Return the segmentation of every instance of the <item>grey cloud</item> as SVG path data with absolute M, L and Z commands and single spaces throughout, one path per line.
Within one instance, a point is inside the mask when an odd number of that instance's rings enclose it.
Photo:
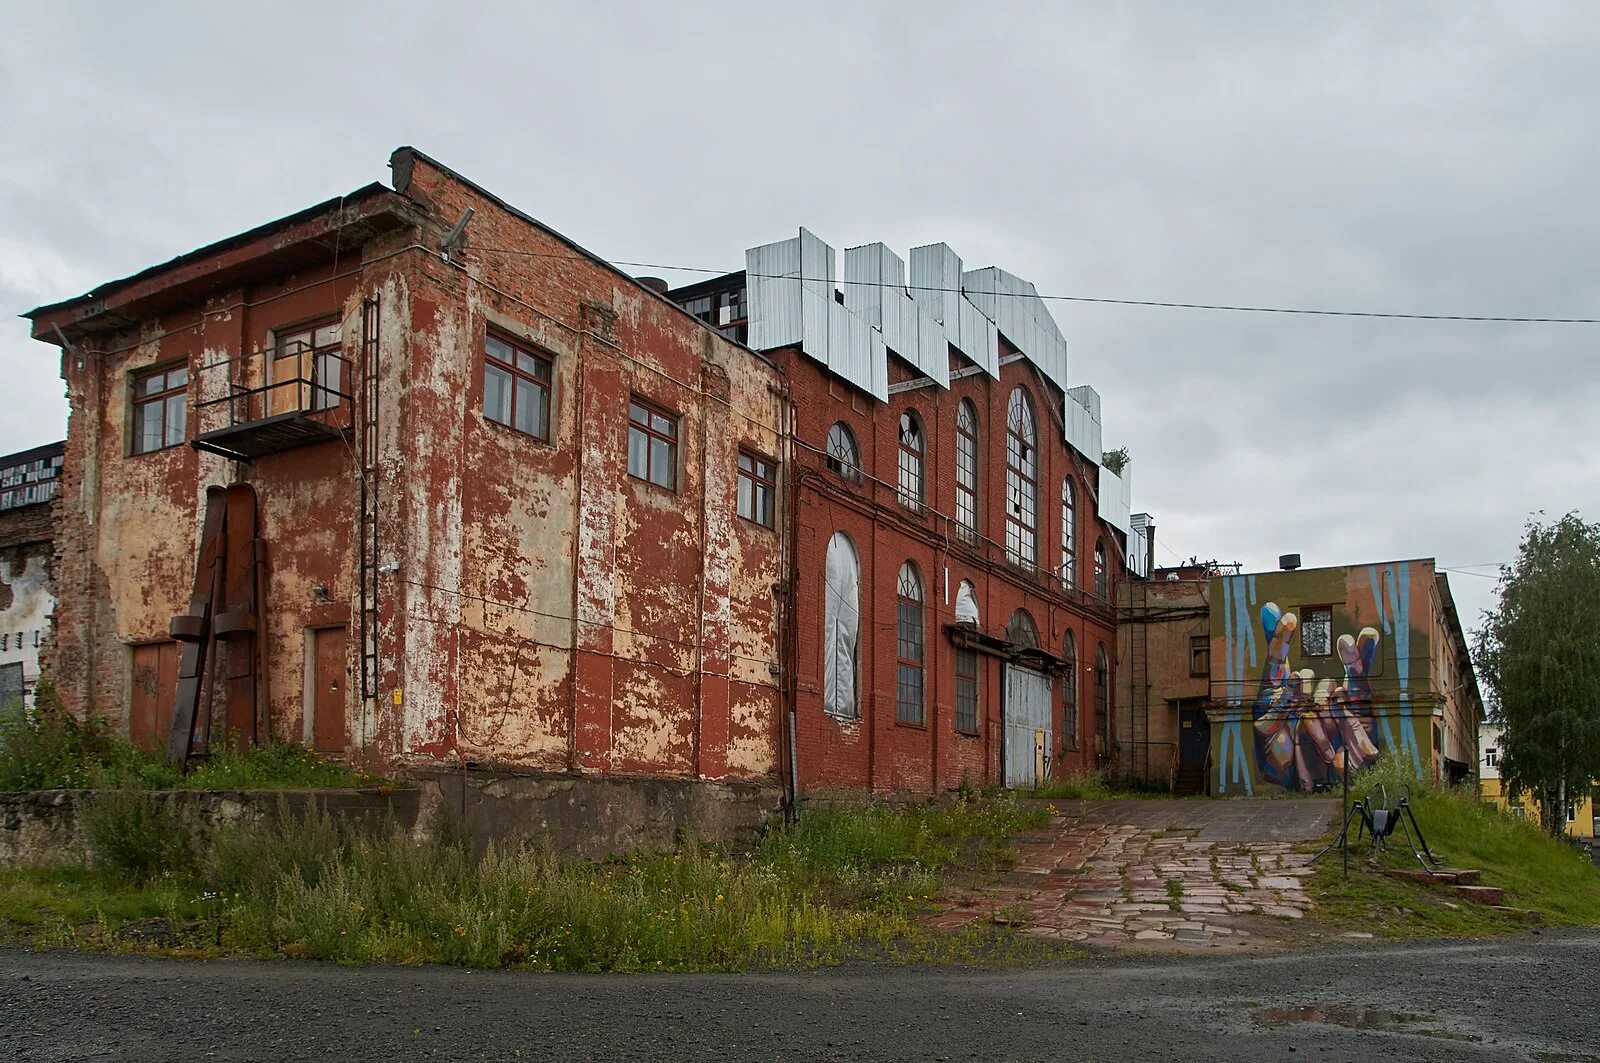
M 1001 264 L 1049 293 L 1376 310 L 1600 316 L 1600 218 L 1587 205 L 1600 156 L 1590 111 L 1600 92 L 1600 19 L 1585 5 L 1387 5 L 1360 9 L 1278 5 L 928 5 L 851 5 L 532 8 L 508 5 L 474 16 L 417 6 L 289 4 L 242 19 L 218 7 L 18 8 L 0 41 L 0 109 L 12 127 L 0 179 L 0 352 L 14 384 L 0 392 L 0 450 L 60 436 L 64 411 L 53 351 L 32 343 L 12 314 L 74 291 L 36 292 L 40 277 L 113 278 L 374 179 L 394 145 L 414 142 L 600 253 L 619 258 L 737 269 L 743 248 L 809 226 L 838 247 L 880 238 L 899 248 L 946 239 L 973 265 Z M 1107 440 L 1134 450 L 1136 505 L 1156 513 L 1164 549 L 1270 565 L 1284 548 L 1327 562 L 1430 553 L 1457 564 L 1508 559 L 1529 510 L 1600 512 L 1600 441 L 1586 413 L 1600 407 L 1599 328 L 1338 321 L 1055 303 L 1072 350 L 1071 374 L 1104 394 Z M 1490 580 L 1457 578 L 1468 617 L 1489 600 Z M 1360 472 L 1329 483 L 1326 465 L 1359 459 Z M 1315 505 L 1300 497 L 1308 481 L 1323 485 Z

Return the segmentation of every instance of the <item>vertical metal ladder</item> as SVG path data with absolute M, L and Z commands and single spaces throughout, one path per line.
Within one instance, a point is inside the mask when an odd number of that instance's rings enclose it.
M 379 565 L 379 473 L 378 469 L 380 369 L 379 363 L 380 299 L 374 295 L 362 300 L 361 311 L 360 388 L 357 430 L 359 442 L 360 491 L 358 523 L 359 583 L 359 608 L 361 667 L 360 684 L 362 733 L 358 741 L 365 742 L 369 737 L 369 712 L 377 695 L 380 677 L 378 590 Z

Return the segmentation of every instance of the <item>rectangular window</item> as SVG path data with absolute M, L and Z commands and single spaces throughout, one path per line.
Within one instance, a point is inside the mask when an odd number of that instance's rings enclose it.
M 1489 747 L 1484 750 L 1485 765 L 1489 767 L 1497 767 L 1499 762 L 1499 757 L 1497 748 L 1493 747 Z
M 1209 676 L 1209 637 L 1202 635 L 1190 637 L 1190 675 L 1196 677 Z
M 957 649 L 955 656 L 955 729 L 960 733 L 976 735 L 979 731 L 978 664 L 978 656 L 973 650 Z
M 1302 656 L 1326 656 L 1332 653 L 1332 614 L 1331 607 L 1313 607 L 1304 608 L 1301 629 L 1302 644 L 1301 649 Z
M 740 517 L 769 528 L 774 525 L 774 503 L 777 473 L 776 464 L 741 450 L 738 456 L 737 512 Z
M 676 473 L 678 441 L 678 418 L 634 396 L 629 404 L 628 467 L 629 475 L 672 490 L 676 490 Z
M 483 410 L 486 418 L 543 441 L 549 442 L 551 363 L 549 358 L 524 346 L 486 332 L 484 352 L 484 387 Z
M 187 365 L 180 365 L 137 374 L 133 380 L 133 425 L 132 452 L 136 454 L 148 453 L 184 443 L 186 429 Z
M 680 304 L 685 311 L 692 315 L 705 321 L 710 322 L 714 316 L 713 309 L 714 304 L 713 297 L 709 295 L 703 295 L 686 300 Z

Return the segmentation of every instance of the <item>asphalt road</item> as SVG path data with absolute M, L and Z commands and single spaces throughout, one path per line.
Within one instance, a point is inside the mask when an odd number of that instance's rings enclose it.
M 1600 933 L 1544 933 L 1506 941 L 1344 948 L 1242 957 L 1106 958 L 1048 969 L 1004 972 L 873 968 L 741 976 L 562 976 L 441 969 L 351 969 L 299 963 L 197 962 L 69 954 L 0 953 L 0 1056 L 25 1060 L 539 1060 L 864 1060 L 1184 1060 L 1479 1060 L 1600 1061 L 1600 1014 L 1595 989 L 1600 963 Z

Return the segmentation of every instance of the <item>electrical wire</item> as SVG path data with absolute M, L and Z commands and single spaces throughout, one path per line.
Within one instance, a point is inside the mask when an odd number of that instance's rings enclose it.
M 1051 301 L 1156 308 L 1267 314 L 1401 320 L 1536 324 L 1600 324 L 1600 318 L 1575 317 L 1422 313 L 1289 307 L 1089 296 L 992 291 L 984 295 L 1008 298 L 1036 298 L 1042 301 Z M 744 271 L 747 277 L 797 280 L 831 285 L 837 283 L 915 291 L 965 294 L 962 288 L 875 281 L 844 281 L 833 278 L 796 276 L 788 274 L 764 274 Z M 610 264 L 634 268 L 698 273 L 725 277 L 742 271 L 627 260 L 610 260 Z M 581 259 L 575 255 L 491 247 L 468 247 L 469 251 L 541 258 Z

